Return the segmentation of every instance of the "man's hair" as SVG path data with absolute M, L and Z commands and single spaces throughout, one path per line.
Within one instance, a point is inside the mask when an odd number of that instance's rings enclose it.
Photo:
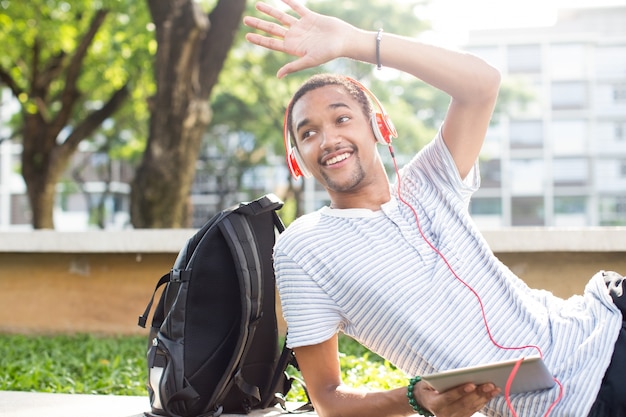
M 335 74 L 316 74 L 311 77 L 304 83 L 300 87 L 295 93 L 288 105 L 287 112 L 286 121 L 290 137 L 293 145 L 297 147 L 297 142 L 295 139 L 295 133 L 292 126 L 293 122 L 292 115 L 292 111 L 295 103 L 307 93 L 318 88 L 330 85 L 338 85 L 343 87 L 349 95 L 359 103 L 366 118 L 369 119 L 373 112 L 373 107 L 365 92 L 361 88 L 344 76 Z

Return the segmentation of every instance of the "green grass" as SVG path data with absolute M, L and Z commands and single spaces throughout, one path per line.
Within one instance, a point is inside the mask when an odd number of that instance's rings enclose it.
M 103 338 L 87 335 L 65 336 L 42 336 L 0 335 L 0 390 L 30 391 L 43 392 L 129 395 L 146 395 L 145 381 L 147 376 L 145 361 L 145 351 L 148 340 L 144 337 Z
M 147 378 L 146 359 L 147 338 L 143 336 L 121 337 L 98 337 L 89 335 L 53 336 L 0 335 L 0 390 L 94 394 L 133 395 L 147 395 L 145 384 Z M 347 337 L 340 337 L 340 357 L 344 382 L 352 386 L 366 386 L 372 389 L 397 387 L 406 384 L 406 377 L 387 362 Z M 290 401 L 303 401 L 306 399 L 303 388 L 296 383 L 286 399 Z M 294 369 L 288 369 L 289 374 L 299 377 L 299 373 Z

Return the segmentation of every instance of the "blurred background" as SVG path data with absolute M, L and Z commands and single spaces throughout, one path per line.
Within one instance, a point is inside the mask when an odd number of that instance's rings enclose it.
M 198 227 L 216 212 L 235 203 L 273 191 L 287 203 L 282 213 L 287 224 L 296 216 L 327 204 L 326 194 L 311 181 L 291 180 L 285 165 L 282 138 L 282 116 L 290 96 L 304 78 L 318 71 L 345 72 L 365 82 L 381 100 L 400 132 L 394 147 L 400 163 L 405 161 L 434 136 L 447 107 L 447 96 L 389 69 L 379 71 L 361 63 L 341 60 L 279 81 L 274 75 L 287 57 L 245 44 L 241 15 L 254 12 L 252 1 L 176 1 L 165 6 L 156 1 L 35 1 L 27 4 L 6 0 L 0 2 L 0 40 L 5 46 L 0 54 L 0 230 L 54 229 L 60 231 Z M 460 1 L 446 0 L 390 2 L 379 0 L 369 2 L 309 0 L 306 5 L 320 12 L 338 16 L 368 30 L 377 28 L 459 48 L 483 57 L 503 72 L 503 83 L 499 101 L 480 159 L 482 187 L 471 202 L 471 212 L 481 229 L 515 226 L 592 227 L 626 225 L 626 1 Z

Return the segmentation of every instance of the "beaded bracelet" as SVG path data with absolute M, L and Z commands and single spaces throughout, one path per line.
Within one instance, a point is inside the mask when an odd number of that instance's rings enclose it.
M 431 417 L 435 415 L 422 407 L 416 400 L 413 393 L 415 385 L 422 380 L 420 376 L 416 376 L 411 378 L 407 387 L 407 395 L 408 401 L 411 406 L 415 412 L 421 415 L 427 417 Z

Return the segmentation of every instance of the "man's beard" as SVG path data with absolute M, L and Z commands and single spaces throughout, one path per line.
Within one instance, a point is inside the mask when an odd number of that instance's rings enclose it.
M 365 173 L 360 163 L 360 161 L 357 156 L 356 168 L 347 182 L 338 183 L 334 181 L 328 176 L 324 173 L 321 174 L 324 179 L 327 188 L 335 192 L 345 192 L 350 191 L 360 184 L 365 177 Z

